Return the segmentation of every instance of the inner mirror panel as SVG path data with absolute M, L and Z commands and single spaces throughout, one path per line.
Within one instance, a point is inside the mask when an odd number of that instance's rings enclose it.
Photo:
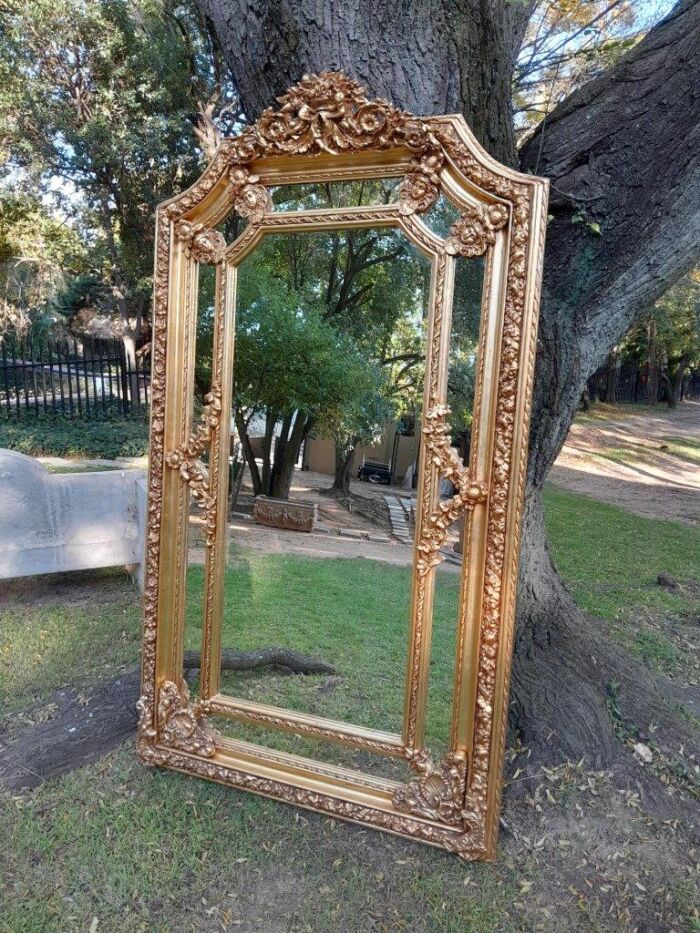
M 179 533 L 187 533 L 187 561 L 185 571 L 185 602 L 183 626 L 183 654 L 184 662 L 182 674 L 192 697 L 198 696 L 200 691 L 200 658 L 203 619 L 205 608 L 205 572 L 208 553 L 207 540 L 206 513 L 202 503 L 193 493 L 191 485 L 185 489 L 188 500 L 188 525 Z M 216 269 L 213 265 L 199 264 L 197 270 L 197 314 L 195 340 L 195 363 L 193 377 L 192 421 L 193 429 L 200 423 L 205 403 L 205 398 L 212 383 L 212 365 L 216 304 Z M 197 455 L 205 472 L 211 468 L 209 445 L 204 445 L 204 449 Z M 223 223 L 219 229 L 223 232 Z
M 438 197 L 433 205 L 426 211 L 420 215 L 421 221 L 434 233 L 444 240 L 448 235 L 451 227 L 460 216 L 460 209 L 453 203 L 442 193 Z
M 354 230 L 268 235 L 240 265 L 237 278 L 235 352 L 228 487 L 229 536 L 223 587 L 221 694 L 400 735 L 402 731 L 414 536 L 431 263 L 397 227 Z M 436 760 L 448 753 L 464 530 L 461 521 L 450 528 L 436 575 L 425 743 Z M 471 449 L 484 271 L 483 259 L 455 259 L 454 297 L 448 365 L 448 391 L 452 444 L 466 467 Z M 405 761 L 224 717 L 216 716 L 212 723 L 223 736 L 397 780 L 411 777 Z M 200 652 L 205 591 L 205 529 L 201 507 L 191 497 L 185 630 L 186 678 L 195 697 L 199 692 L 198 668 L 192 655 Z M 215 318 L 215 276 L 213 267 L 199 266 L 194 416 L 196 422 L 210 384 Z M 455 492 L 444 478 L 439 491 L 444 500 Z M 306 530 L 304 514 L 308 503 L 313 528 Z
M 231 500 L 232 533 L 226 573 L 222 641 L 221 693 L 397 734 L 402 732 L 411 589 L 413 484 L 418 456 L 431 262 L 397 227 L 267 235 L 238 268 L 232 409 L 238 469 Z M 241 671 L 228 669 L 230 652 L 265 652 L 276 651 L 274 666 Z
M 436 572 L 425 742 L 434 760 L 442 759 L 449 751 L 451 714 L 456 661 L 459 600 L 465 529 L 471 514 L 467 513 L 450 527 L 441 551 L 443 559 Z M 464 467 L 469 468 L 471 457 L 476 380 L 479 363 L 479 346 L 484 278 L 484 260 L 480 258 L 455 259 L 454 293 L 448 362 L 447 399 L 450 410 L 449 420 L 452 445 Z M 455 492 L 450 481 L 443 479 L 440 485 L 440 497 L 443 502 Z M 447 228 L 454 220 L 449 216 L 446 221 Z M 444 201 L 451 212 L 453 206 Z
M 306 183 L 302 184 L 277 186 L 271 189 L 274 209 L 278 211 L 291 211 L 342 208 L 375 205 L 384 205 L 397 202 L 399 189 L 402 179 L 398 177 L 390 178 L 366 179 L 351 181 Z
M 468 259 L 456 258 L 455 263 L 454 294 L 451 333 L 448 361 L 448 383 L 447 400 L 450 410 L 449 422 L 451 426 L 453 443 L 458 450 L 463 463 L 468 467 L 471 453 L 475 398 L 479 361 L 479 345 L 482 310 L 482 298 L 484 283 L 484 261 L 482 257 Z

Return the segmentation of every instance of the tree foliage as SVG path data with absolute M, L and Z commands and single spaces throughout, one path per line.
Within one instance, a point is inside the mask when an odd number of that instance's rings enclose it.
M 122 330 L 138 336 L 150 301 L 154 211 L 156 204 L 191 183 L 214 148 L 215 115 L 232 114 L 236 99 L 199 15 L 189 5 L 160 0 L 27 0 L 12 0 L 4 6 L 0 50 L 0 183 L 15 190 L 29 210 L 37 193 L 43 205 L 82 241 L 91 272 L 102 280 L 109 295 L 109 310 L 119 318 Z
M 648 373 L 659 373 L 668 405 L 673 407 L 680 398 L 684 379 L 687 374 L 700 366 L 700 270 L 695 269 L 668 290 L 655 304 L 647 316 L 634 325 L 618 349 L 617 354 L 623 362 L 628 360 L 639 366 L 646 366 Z M 652 378 L 652 405 L 656 400 L 656 380 Z
M 537 0 L 532 7 L 514 71 L 514 99 L 517 124 L 523 132 L 538 124 L 560 102 L 575 89 L 612 66 L 643 36 L 655 19 L 671 10 L 671 0 L 655 0 L 644 5 L 633 0 Z
M 36 196 L 7 193 L 0 193 L 0 335 L 8 331 L 21 334 L 27 331 L 36 317 L 36 309 L 45 309 L 53 296 L 63 288 L 70 277 L 83 271 L 86 266 L 86 249 L 73 228 L 62 222 L 45 207 Z
M 283 496 L 288 493 L 291 472 L 301 444 L 311 431 L 335 438 L 338 449 L 346 454 L 357 443 L 374 439 L 392 409 L 390 371 L 382 360 L 398 319 L 413 317 L 413 327 L 423 332 L 422 289 L 406 242 L 395 229 L 269 236 L 240 267 L 237 309 L 234 411 L 256 490 Z M 251 430 L 259 430 L 264 419 L 263 468 L 259 477 L 250 441 Z M 402 262 L 403 275 L 394 266 Z

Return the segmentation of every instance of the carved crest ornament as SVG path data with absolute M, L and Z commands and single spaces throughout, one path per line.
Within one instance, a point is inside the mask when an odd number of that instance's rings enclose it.
M 369 100 L 362 86 L 340 72 L 306 76 L 237 137 L 223 140 L 211 165 L 191 188 L 158 207 L 153 326 L 152 405 L 142 678 L 138 747 L 142 760 L 433 844 L 470 859 L 494 857 L 498 829 L 520 528 L 547 202 L 547 183 L 497 164 L 479 145 L 460 116 L 418 118 L 382 100 Z M 230 438 L 236 264 L 266 231 L 322 230 L 328 223 L 396 226 L 432 260 L 432 276 L 403 731 L 397 735 L 307 716 L 260 703 L 244 702 L 218 692 L 227 520 L 227 473 Z M 424 744 L 434 579 L 450 525 L 468 515 L 465 530 L 450 747 L 446 757 L 434 761 Z M 446 390 L 455 261 L 484 256 L 484 288 L 470 467 L 465 467 L 450 444 Z M 406 783 L 386 780 L 224 738 L 208 725 L 211 714 L 405 759 L 416 775 Z M 304 213 L 275 210 L 269 188 L 277 185 L 398 176 L 398 203 Z M 191 700 L 182 673 L 187 530 L 190 496 L 200 507 L 206 534 L 202 658 L 197 700 Z M 198 264 L 216 268 L 214 344 L 210 392 L 196 422 L 192 412 Z M 461 212 L 444 240 L 431 231 L 421 219 L 443 193 Z M 238 239 L 229 245 L 217 227 L 232 210 L 248 222 Z M 440 477 L 451 480 L 455 495 L 440 502 Z

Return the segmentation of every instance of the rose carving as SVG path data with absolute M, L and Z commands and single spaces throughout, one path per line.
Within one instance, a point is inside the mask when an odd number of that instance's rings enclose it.
M 508 209 L 504 205 L 494 204 L 487 207 L 481 206 L 471 209 L 460 217 L 452 226 L 445 247 L 448 253 L 468 258 L 483 255 L 488 247 L 495 243 L 497 231 L 505 226 L 509 217 Z

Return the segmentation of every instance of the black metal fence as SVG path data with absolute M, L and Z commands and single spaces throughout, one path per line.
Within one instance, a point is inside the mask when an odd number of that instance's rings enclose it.
M 615 402 L 646 402 L 649 392 L 646 366 L 636 366 L 626 363 L 617 366 L 615 381 Z M 608 371 L 608 366 L 601 366 L 591 377 L 588 381 L 588 393 L 593 401 L 604 401 L 607 393 Z M 681 387 L 680 401 L 686 398 L 700 398 L 700 372 L 687 374 Z M 666 402 L 666 390 L 660 379 L 656 401 Z
M 625 402 L 629 403 L 646 402 L 648 393 L 647 388 L 646 371 L 637 366 L 627 365 L 622 365 L 617 368 L 615 383 L 615 398 L 617 402 Z M 588 390 L 592 401 L 605 399 L 607 390 L 608 370 L 607 366 L 602 366 L 588 379 Z
M 620 364 L 617 368 L 615 383 L 615 399 L 617 403 L 648 403 L 648 388 L 647 367 L 630 364 Z M 588 391 L 592 401 L 603 401 L 606 397 L 608 374 L 608 368 L 605 364 L 595 372 L 588 380 Z M 681 400 L 685 398 L 700 398 L 700 372 L 696 372 L 687 375 L 681 387 Z M 657 401 L 666 401 L 664 384 L 659 380 Z
M 15 420 L 47 413 L 63 414 L 70 417 L 101 418 L 111 415 L 138 415 L 144 412 L 149 400 L 150 375 L 138 355 L 131 366 L 128 361 L 121 340 L 77 339 L 55 341 L 1 341 L 0 346 L 0 417 Z

